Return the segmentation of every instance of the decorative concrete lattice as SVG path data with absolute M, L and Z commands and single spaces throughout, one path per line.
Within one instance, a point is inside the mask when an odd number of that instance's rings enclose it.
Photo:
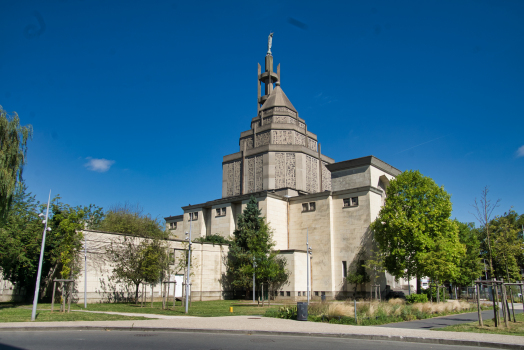
M 259 147 L 264 145 L 268 145 L 270 140 L 270 131 L 267 131 L 256 135 L 256 143 L 255 147 Z
M 307 147 L 312 150 L 315 151 L 317 151 L 317 141 L 314 140 L 310 138 L 308 138 L 308 145 Z
M 232 195 L 240 195 L 241 193 L 240 187 L 241 183 L 241 166 L 242 162 L 240 160 L 234 162 L 234 194 Z
M 227 192 L 227 196 L 232 196 L 240 194 L 240 187 L 241 165 L 241 161 L 240 160 L 224 164 L 226 176 Z
M 308 155 L 306 155 L 306 191 L 310 193 L 314 193 L 318 192 L 318 160 L 315 158 Z
M 286 187 L 295 188 L 296 188 L 296 160 L 295 153 L 286 153 Z
M 244 149 L 244 143 L 246 143 L 246 150 L 252 149 L 253 147 L 253 139 L 252 137 L 248 137 L 240 140 L 240 151 L 243 151 Z
M 275 114 L 276 112 L 281 113 L 285 113 L 296 117 L 297 115 L 297 113 L 286 107 L 275 107 L 274 110 Z
M 298 124 L 299 128 L 305 129 L 305 124 L 304 123 L 299 121 Z
M 272 119 L 274 118 L 270 117 L 265 117 L 267 118 L 263 118 L 262 123 L 262 125 L 267 125 L 272 123 Z
M 306 136 L 297 132 L 295 132 L 295 144 L 299 145 L 306 146 Z
M 330 191 L 332 190 L 331 183 L 331 175 L 330 171 L 326 168 L 327 163 L 323 162 L 322 163 L 322 191 Z
M 294 140 L 294 134 L 295 132 L 291 130 L 274 130 L 272 131 L 273 135 L 273 144 L 286 144 L 290 145 L 293 144 Z
M 264 156 L 260 155 L 255 157 L 255 191 L 262 191 L 263 189 L 263 157 Z
M 247 193 L 251 193 L 263 190 L 263 158 L 262 154 L 257 156 L 253 156 L 246 159 L 247 167 L 247 190 L 246 188 Z
M 286 184 L 286 153 L 276 153 L 275 156 L 275 188 L 284 188 Z
M 255 191 L 255 157 L 251 157 L 246 159 L 247 165 L 247 173 L 248 177 L 247 181 L 248 187 L 246 192 L 251 193 Z

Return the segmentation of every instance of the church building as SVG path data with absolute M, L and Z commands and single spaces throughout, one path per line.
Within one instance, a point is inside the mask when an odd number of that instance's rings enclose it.
M 192 239 L 215 234 L 231 239 L 239 215 L 245 208 L 250 197 L 254 196 L 264 217 L 272 230 L 276 248 L 287 261 L 287 268 L 291 274 L 289 282 L 277 292 L 280 297 L 298 299 L 306 296 L 307 264 L 306 242 L 308 238 L 311 249 L 310 262 L 310 289 L 312 297 L 336 298 L 352 295 L 353 286 L 346 283 L 348 268 L 365 260 L 371 246 L 372 235 L 368 226 L 376 218 L 385 199 L 385 190 L 391 180 L 401 172 L 397 169 L 372 155 L 338 162 L 321 152 L 320 138 L 309 129 L 306 121 L 285 94 L 280 83 L 280 64 L 274 72 L 273 57 L 269 45 L 264 72 L 258 64 L 258 86 L 257 115 L 250 120 L 249 129 L 240 133 L 238 151 L 224 156 L 222 163 L 222 197 L 203 203 L 182 207 L 183 215 L 166 217 L 166 224 L 173 240 L 184 240 L 191 223 Z M 379 281 L 383 291 L 386 285 L 395 286 L 393 278 L 383 275 Z M 370 291 L 369 283 L 365 290 Z

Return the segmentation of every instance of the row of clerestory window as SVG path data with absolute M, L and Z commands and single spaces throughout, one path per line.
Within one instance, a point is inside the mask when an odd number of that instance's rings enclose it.
M 352 198 L 347 198 L 343 199 L 343 206 L 346 207 L 351 207 L 358 206 L 358 197 L 350 197 Z
M 224 208 L 216 208 L 216 216 L 225 216 L 226 214 L 226 207 L 222 207 Z

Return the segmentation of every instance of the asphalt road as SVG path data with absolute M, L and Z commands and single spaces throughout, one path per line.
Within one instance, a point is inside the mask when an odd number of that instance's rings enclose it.
M 440 328 L 452 325 L 473 322 L 478 322 L 478 316 L 477 311 L 473 313 L 469 313 L 454 315 L 445 316 L 413 321 L 409 321 L 396 323 L 392 323 L 379 326 L 380 327 L 402 328 L 413 329 L 427 329 Z M 494 315 L 492 310 L 482 311 L 482 316 L 483 320 L 492 319 Z M 522 303 L 518 306 L 520 307 L 515 309 L 515 314 L 522 313 Z M 500 311 L 501 322 L 503 322 L 502 311 Z
M 242 350 L 292 349 L 297 350 L 322 349 L 336 350 L 341 349 L 359 349 L 398 350 L 433 349 L 437 350 L 452 349 L 458 350 L 477 349 L 472 347 L 425 344 L 395 341 L 391 342 L 320 337 L 272 336 L 199 333 L 167 332 L 99 331 L 47 331 L 37 332 L 22 331 L 18 332 L 0 332 L 0 350 L 34 349 L 43 350 L 49 349 L 94 350 L 102 349 L 121 350 L 148 349 L 219 350 L 223 349 Z

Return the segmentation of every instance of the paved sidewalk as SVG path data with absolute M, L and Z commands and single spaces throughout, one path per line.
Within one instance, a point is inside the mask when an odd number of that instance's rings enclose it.
M 309 336 L 320 336 L 375 340 L 401 341 L 455 345 L 480 346 L 507 349 L 524 349 L 524 337 L 476 333 L 465 333 L 379 327 L 339 325 L 325 323 L 307 322 L 251 316 L 201 317 L 180 317 L 170 319 L 123 321 L 86 321 L 64 322 L 36 322 L 0 323 L 0 331 L 76 330 L 110 330 L 133 331 L 166 331 L 219 333 L 288 335 Z

